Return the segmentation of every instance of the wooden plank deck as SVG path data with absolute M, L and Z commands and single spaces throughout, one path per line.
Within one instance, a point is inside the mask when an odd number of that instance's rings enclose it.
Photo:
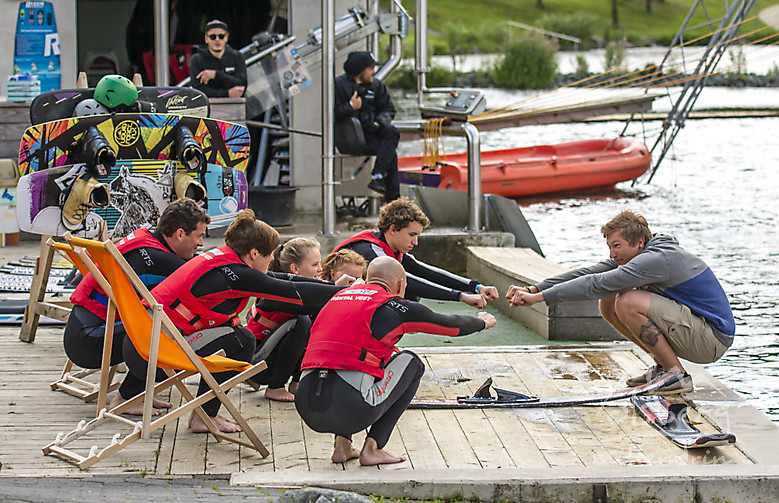
M 686 452 L 672 445 L 643 421 L 625 401 L 600 406 L 547 409 L 460 410 L 414 410 L 405 412 L 386 449 L 409 458 L 405 463 L 377 468 L 360 467 L 356 461 L 340 464 L 330 463 L 332 437 L 314 432 L 302 423 L 292 404 L 269 402 L 248 387 L 238 386 L 231 393 L 272 454 L 264 460 L 252 451 L 216 442 L 208 436 L 192 434 L 183 420 L 170 424 L 148 441 L 141 440 L 88 470 L 92 475 L 137 472 L 160 475 L 227 474 L 243 471 L 403 470 L 492 469 L 564 467 L 615 467 L 636 465 L 752 464 L 751 460 L 736 446 Z M 472 393 L 485 378 L 492 376 L 498 386 L 548 397 L 620 389 L 625 378 L 643 370 L 646 365 L 627 345 L 595 347 L 435 348 L 417 350 L 428 367 L 417 394 L 422 398 L 453 397 Z M 61 339 L 62 328 L 41 328 L 33 345 L 18 341 L 16 327 L 0 327 L 0 476 L 53 475 L 80 474 L 76 468 L 56 458 L 42 455 L 41 448 L 55 438 L 58 432 L 72 429 L 81 419 L 90 419 L 95 407 L 69 395 L 51 391 L 48 384 L 59 376 L 64 360 Z M 703 431 L 715 431 L 715 427 L 690 407 L 690 417 Z M 81 447 L 108 441 L 114 432 L 99 431 Z M 365 436 L 355 435 L 355 445 L 360 446 Z M 169 400 L 181 400 L 175 390 Z

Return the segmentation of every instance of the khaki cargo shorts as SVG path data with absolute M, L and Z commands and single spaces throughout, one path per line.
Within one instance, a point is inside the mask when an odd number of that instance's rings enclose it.
M 719 341 L 714 335 L 711 328 L 702 317 L 693 314 L 687 306 L 663 296 L 651 293 L 648 317 L 663 333 L 677 356 L 686 360 L 696 363 L 710 363 L 719 359 L 728 348 Z

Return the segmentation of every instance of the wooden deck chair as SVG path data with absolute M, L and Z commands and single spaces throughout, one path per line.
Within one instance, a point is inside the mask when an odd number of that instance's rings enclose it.
M 254 364 L 238 361 L 219 355 L 200 357 L 191 348 L 175 326 L 111 241 L 101 242 L 72 237 L 66 234 L 65 238 L 93 274 L 100 274 L 107 284 L 106 293 L 118 309 L 127 333 L 140 355 L 148 361 L 148 368 L 145 391 L 113 409 L 101 411 L 97 417 L 89 422 L 83 421 L 72 432 L 58 434 L 56 440 L 43 448 L 44 454 L 51 454 L 77 465 L 80 469 L 84 469 L 122 449 L 140 438 L 149 439 L 152 432 L 193 411 L 204 421 L 210 432 L 218 441 L 225 440 L 256 450 L 265 458 L 270 454 L 236 407 L 225 394 L 229 389 L 268 367 L 264 361 Z M 109 445 L 101 449 L 93 446 L 85 457 L 67 448 L 68 444 L 111 420 L 132 428 L 132 432 L 122 437 L 118 432 L 114 434 Z M 202 404 L 216 397 L 242 429 L 248 440 L 222 433 L 202 409 Z M 175 385 L 185 402 L 152 421 L 152 408 L 154 395 Z M 196 398 L 184 384 L 184 378 L 198 373 L 210 389 Z M 124 410 L 144 402 L 142 421 L 133 421 L 121 416 Z M 217 383 L 211 372 L 236 371 L 240 373 L 221 384 Z M 156 368 L 162 368 L 169 377 L 165 381 L 155 384 Z M 151 307 L 144 307 L 138 295 Z
M 97 399 L 97 406 L 96 415 L 106 407 L 107 395 L 119 388 L 121 383 L 113 381 L 118 366 L 110 366 L 110 359 L 113 343 L 113 331 L 115 320 L 115 305 L 109 301 L 108 313 L 106 324 L 106 336 L 104 340 L 102 361 L 100 369 L 81 369 L 73 372 L 73 362 L 68 358 L 59 379 L 50 384 L 51 390 L 65 392 L 89 402 Z M 55 241 L 49 237 L 47 244 L 70 261 L 85 278 L 90 271 L 88 267 L 69 244 Z M 85 378 L 99 372 L 100 374 L 98 382 L 89 381 Z M 106 286 L 101 283 L 101 289 Z

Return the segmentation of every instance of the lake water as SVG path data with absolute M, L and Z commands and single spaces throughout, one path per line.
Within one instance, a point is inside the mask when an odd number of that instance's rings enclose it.
M 688 121 L 652 182 L 623 183 L 614 192 L 583 197 L 572 197 L 536 202 L 520 201 L 523 213 L 532 227 L 547 258 L 572 268 L 598 261 L 608 256 L 608 250 L 599 232 L 600 226 L 621 210 L 629 209 L 645 215 L 653 231 L 675 235 L 684 247 L 704 259 L 720 280 L 731 302 L 737 325 L 737 337 L 733 346 L 720 361 L 705 368 L 779 422 L 779 219 L 779 147 L 775 137 L 779 128 L 779 118 L 759 119 L 717 119 Z M 482 150 L 552 143 L 572 140 L 616 136 L 625 126 L 619 122 L 521 127 L 483 134 Z M 708 103 L 707 108 L 751 106 L 776 107 L 779 103 L 779 90 L 729 89 L 705 89 L 698 103 Z M 627 131 L 651 145 L 659 128 L 660 122 L 634 123 Z M 488 91 L 489 108 L 517 100 L 523 93 Z M 412 118 L 413 100 L 399 95 L 396 100 L 404 118 Z M 421 153 L 421 142 L 410 142 L 399 147 L 399 153 Z M 446 151 L 464 150 L 463 140 L 452 138 L 446 140 Z M 656 102 L 655 110 L 667 109 L 667 103 Z

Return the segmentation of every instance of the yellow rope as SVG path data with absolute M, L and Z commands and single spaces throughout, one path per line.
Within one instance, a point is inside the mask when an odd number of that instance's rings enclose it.
M 424 143 L 423 166 L 432 169 L 436 167 L 440 159 L 441 155 L 446 155 L 443 147 L 443 143 L 441 139 L 442 135 L 442 128 L 445 118 L 427 119 L 424 125 L 424 134 L 423 139 Z

